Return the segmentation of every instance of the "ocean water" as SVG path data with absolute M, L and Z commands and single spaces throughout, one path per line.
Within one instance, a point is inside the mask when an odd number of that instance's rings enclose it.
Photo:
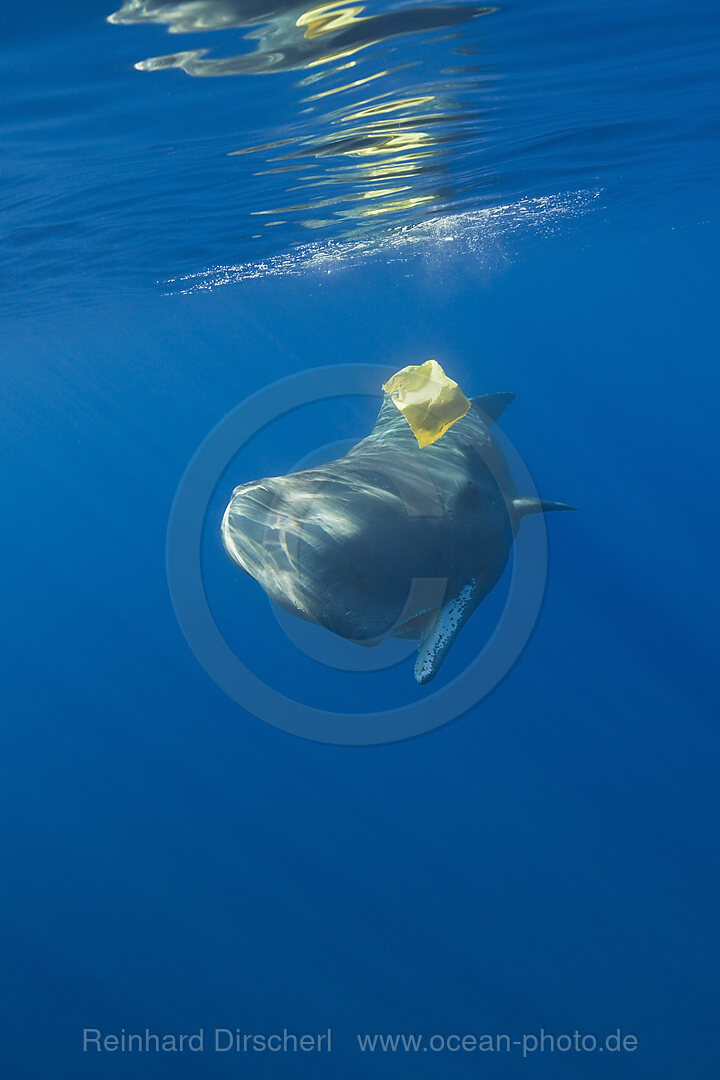
M 127 0 L 121 8 L 77 0 L 7 11 L 0 55 L 2 162 L 2 443 L 4 1072 L 13 1079 L 136 1077 L 603 1077 L 710 1080 L 717 1075 L 718 970 L 717 489 L 718 12 L 715 5 L 544 0 L 536 4 L 264 4 L 259 0 Z M 487 694 L 476 661 L 502 619 L 516 564 L 461 634 L 435 683 L 418 687 L 409 657 L 359 672 L 278 618 L 260 588 L 231 565 L 218 540 L 221 512 L 235 484 L 285 471 L 368 433 L 380 400 L 370 392 L 330 396 L 358 364 L 394 370 L 435 356 L 469 395 L 511 390 L 518 396 L 499 423 L 542 495 L 577 505 L 580 513 L 549 516 L 545 560 L 542 519 L 524 522 L 534 585 L 548 577 L 530 638 Z M 239 436 L 193 494 L 195 549 L 175 495 L 199 447 L 253 393 L 260 431 L 243 447 Z M 192 607 L 196 580 L 231 654 L 276 694 L 260 718 Z M 251 1035 L 331 1033 L 331 1049 L 215 1049 L 215 1028 Z M 203 1050 L 112 1049 L 112 1035 L 204 1033 Z M 418 1049 L 362 1049 L 358 1035 L 422 1035 Z M 334 741 L 294 724 L 298 704 L 339 732 Z M 362 713 L 380 734 L 363 746 L 351 721 L 326 714 Z M 290 409 L 287 391 L 317 368 L 308 404 Z M 451 1036 L 490 1036 L 495 1049 L 458 1049 Z

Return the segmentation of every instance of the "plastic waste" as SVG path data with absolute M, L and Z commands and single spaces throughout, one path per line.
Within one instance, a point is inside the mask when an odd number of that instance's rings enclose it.
M 450 426 L 466 414 L 471 404 L 456 382 L 449 378 L 436 360 L 430 359 L 422 364 L 405 367 L 390 378 L 382 387 L 406 419 L 416 438 L 421 449 L 437 441 L 448 430 Z

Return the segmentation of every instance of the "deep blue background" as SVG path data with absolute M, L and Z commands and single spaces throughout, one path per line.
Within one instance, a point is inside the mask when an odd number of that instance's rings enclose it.
M 0 434 L 3 465 L 3 782 L 4 1070 L 14 1078 L 289 1076 L 520 1076 L 714 1078 L 718 1005 L 717 730 L 717 220 L 705 174 L 688 163 L 707 159 L 696 128 L 706 100 L 684 103 L 688 124 L 664 145 L 664 173 L 642 145 L 629 194 L 608 145 L 597 155 L 604 207 L 553 232 L 500 237 L 489 252 L 425 253 L 403 264 L 378 262 L 330 275 L 263 280 L 189 297 L 162 297 L 151 279 L 167 271 L 160 254 L 139 274 L 130 256 L 142 246 L 136 217 L 109 262 L 102 230 L 55 248 L 56 262 L 17 255 L 6 292 Z M 334 748 L 291 738 L 246 714 L 211 683 L 188 649 L 173 615 L 165 581 L 164 542 L 171 501 L 187 460 L 212 426 L 249 392 L 284 374 L 338 361 L 400 364 L 436 355 L 469 393 L 511 388 L 519 397 L 502 421 L 545 493 L 582 509 L 549 521 L 552 563 L 545 608 L 529 647 L 503 684 L 468 716 L 421 739 L 378 748 Z M 334 1053 L 325 1058 L 271 1055 L 81 1055 L 81 1029 L 190 1031 L 204 1025 L 256 1031 L 334 1029 Z M 634 1055 L 432 1055 L 359 1055 L 354 1032 L 534 1032 L 633 1032 L 640 1042 Z M 240 626 L 251 626 L 257 658 L 271 639 L 278 675 L 302 691 L 308 663 L 280 638 L 263 595 L 222 564 Z M 32 170 L 47 157 L 47 130 L 63 146 L 63 129 L 26 120 L 7 174 L 31 173 L 47 200 L 8 202 L 11 225 L 38 227 L 61 196 L 50 171 Z M 9 60 L 16 90 L 32 100 L 53 37 L 26 25 Z M 265 436 L 251 454 L 252 474 L 282 472 L 314 443 L 297 422 L 284 441 Z M 352 679 L 320 668 L 305 689 L 336 707 L 351 707 Z M 367 416 L 352 402 L 326 415 L 322 438 L 365 434 Z M 160 172 L 144 180 L 149 228 L 181 227 L 165 203 Z M 107 120 L 106 175 L 135 135 Z M 407 664 L 386 674 L 389 694 L 415 693 Z M 548 186 L 541 151 L 528 167 L 526 195 Z M 135 95 L 140 76 L 112 57 L 113 75 Z M 127 38 L 102 26 L 97 40 L 135 57 Z M 697 71 L 690 49 L 675 58 L 677 82 Z M 185 258 L 190 267 L 202 231 L 191 221 Z M 86 89 L 77 99 L 73 124 L 93 111 Z M 637 64 L 652 83 L 653 59 L 638 47 Z M 73 204 L 65 223 L 80 234 L 84 218 Z M 77 5 L 74 28 L 79 40 L 91 24 Z M 91 85 L 82 48 L 73 57 Z M 93 264 L 106 271 L 93 293 Z M 472 623 L 461 645 L 472 654 Z

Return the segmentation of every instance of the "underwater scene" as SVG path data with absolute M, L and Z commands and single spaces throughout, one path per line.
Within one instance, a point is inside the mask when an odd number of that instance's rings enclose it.
M 6 9 L 0 59 L 1 211 L 2 678 L 4 1071 L 12 1080 L 428 1078 L 715 1080 L 720 1005 L 718 711 L 718 325 L 720 10 L 714 3 L 453 0 L 341 0 L 312 7 L 293 0 L 44 0 Z

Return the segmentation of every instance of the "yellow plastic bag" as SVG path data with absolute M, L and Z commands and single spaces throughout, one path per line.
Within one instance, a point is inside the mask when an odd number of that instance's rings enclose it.
M 437 441 L 448 430 L 450 426 L 467 413 L 471 403 L 456 383 L 447 376 L 436 360 L 432 359 L 420 365 L 405 367 L 390 378 L 383 388 L 406 419 L 416 438 L 421 449 Z

